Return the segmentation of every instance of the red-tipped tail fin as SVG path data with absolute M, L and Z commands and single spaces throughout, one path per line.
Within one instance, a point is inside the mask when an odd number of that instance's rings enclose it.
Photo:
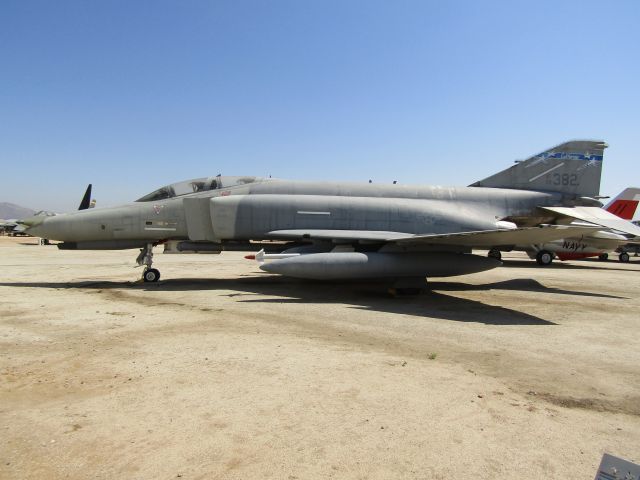
M 639 203 L 640 203 L 640 188 L 631 188 L 627 188 L 622 192 L 607 205 L 604 208 L 609 212 L 625 220 L 632 220 L 634 216 Z

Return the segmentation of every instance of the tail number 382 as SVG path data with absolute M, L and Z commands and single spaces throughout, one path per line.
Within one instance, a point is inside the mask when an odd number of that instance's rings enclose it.
M 555 173 L 557 174 L 548 174 L 546 177 L 546 183 L 550 185 L 575 186 L 579 186 L 580 185 L 577 174 L 561 174 Z

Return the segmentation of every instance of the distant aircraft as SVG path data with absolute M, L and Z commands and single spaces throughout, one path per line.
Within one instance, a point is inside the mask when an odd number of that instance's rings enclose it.
M 165 244 L 168 249 L 181 252 L 237 250 L 256 251 L 265 247 L 279 257 L 262 256 L 261 270 L 301 278 L 328 280 L 339 279 L 386 279 L 394 282 L 398 289 L 424 288 L 426 277 L 459 275 L 486 270 L 500 265 L 499 260 L 471 254 L 472 249 L 521 245 L 527 243 L 543 244 L 553 240 L 580 236 L 605 227 L 635 235 L 640 234 L 640 228 L 603 210 L 598 199 L 603 154 L 606 144 L 600 141 L 570 141 L 534 156 L 469 187 L 414 186 L 280 180 L 268 178 L 220 176 L 196 179 L 165 186 L 144 196 L 134 203 L 112 208 L 90 209 L 53 217 L 24 220 L 31 234 L 63 241 L 61 249 L 141 249 L 137 262 L 144 267 L 143 281 L 156 282 L 161 273 L 152 266 L 154 245 Z M 590 222 L 593 226 L 569 226 L 576 219 Z
M 631 239 L 627 236 L 607 229 L 593 232 L 577 237 L 556 240 L 540 245 L 531 243 L 517 246 L 513 249 L 524 251 L 533 259 L 543 266 L 550 265 L 555 257 L 563 261 L 581 259 L 591 257 L 598 257 L 602 260 L 608 260 L 608 252 L 619 251 L 619 261 L 624 262 L 629 262 L 629 255 L 624 249 Z M 622 192 L 603 209 L 625 220 L 631 220 L 635 214 L 640 196 L 640 188 L 627 188 Z M 501 259 L 501 251 L 495 248 L 489 251 L 488 256 L 494 258 Z
M 626 244 L 620 247 L 620 255 L 627 254 L 627 262 L 629 259 L 629 252 L 634 253 L 634 256 L 638 257 L 640 254 L 640 239 L 636 238 L 631 242 Z M 632 221 L 633 225 L 640 226 L 640 221 Z
M 4 219 L 0 220 L 0 232 L 3 234 L 13 235 L 13 234 L 17 227 L 24 228 L 24 227 L 19 226 L 18 221 L 18 219 L 9 219 L 5 220 Z

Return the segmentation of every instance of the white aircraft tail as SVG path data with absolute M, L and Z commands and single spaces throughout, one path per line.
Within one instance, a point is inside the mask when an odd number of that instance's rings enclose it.
M 626 220 L 632 220 L 636 212 L 640 199 L 640 188 L 629 187 L 624 190 L 608 204 L 604 208 L 609 212 L 617 216 Z

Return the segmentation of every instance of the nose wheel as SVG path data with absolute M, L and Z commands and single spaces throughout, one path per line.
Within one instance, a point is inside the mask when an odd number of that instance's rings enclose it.
M 141 249 L 140 253 L 137 258 L 136 261 L 139 266 L 145 266 L 142 276 L 143 281 L 146 283 L 153 283 L 157 282 L 160 278 L 160 273 L 158 269 L 152 268 L 153 258 L 153 244 L 149 242 L 145 247 Z
M 143 273 L 143 281 L 147 283 L 151 283 L 156 282 L 158 281 L 160 277 L 160 271 L 154 268 L 147 268 Z

